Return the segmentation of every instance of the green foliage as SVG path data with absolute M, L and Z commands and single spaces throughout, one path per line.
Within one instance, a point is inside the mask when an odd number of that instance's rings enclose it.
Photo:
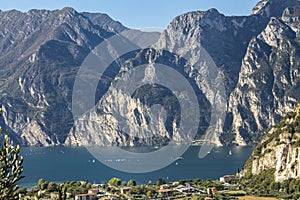
M 39 179 L 37 186 L 35 186 L 28 192 L 25 194 L 31 197 L 37 196 L 37 194 L 39 190 L 43 190 L 42 196 L 39 197 L 48 197 L 50 192 L 57 192 L 59 197 L 59 200 L 65 200 L 67 196 L 66 193 L 68 192 L 72 194 L 83 194 L 88 192 L 88 189 L 92 188 L 92 184 L 86 181 L 66 181 L 63 183 L 59 183 L 49 182 L 45 180 L 41 179 Z
M 121 185 L 121 180 L 118 178 L 111 178 L 109 181 L 109 185 L 112 186 L 117 187 Z
M 121 185 L 124 187 L 125 186 L 127 186 L 127 182 L 126 181 L 122 181 Z
M 63 184 L 59 184 L 57 187 L 59 195 L 58 200 L 66 200 L 67 195 L 66 194 L 67 190 L 67 186 L 66 186 Z
M 146 195 L 148 198 L 152 198 L 156 196 L 157 194 L 157 192 L 153 189 L 148 189 L 147 193 L 146 191 Z
M 146 196 L 149 198 L 151 198 L 153 195 L 152 190 L 150 190 L 146 192 Z
M 270 170 L 265 170 L 259 174 L 255 175 L 253 175 L 249 178 L 243 178 L 240 183 L 250 194 L 260 196 L 273 196 L 278 197 L 284 199 L 299 199 L 300 191 L 300 180 L 298 179 L 289 179 L 282 182 L 275 182 L 274 175 L 275 169 L 268 169 Z
M 49 183 L 41 178 L 41 179 L 38 180 L 38 188 L 41 190 L 46 190 L 48 186 Z
M 14 146 L 10 144 L 9 139 L 7 131 L 4 138 L 4 141 L 1 149 L 0 150 L 0 199 L 10 200 L 13 199 L 17 199 L 19 198 L 19 194 L 17 182 L 25 176 L 22 176 L 23 168 L 22 163 L 23 165 L 23 158 L 20 154 L 20 146 L 14 147 Z
M 201 179 L 197 178 L 193 180 L 193 184 L 197 185 L 201 183 Z
M 41 178 L 41 179 L 38 180 L 38 188 L 41 189 L 42 189 L 42 183 L 43 185 L 45 181 Z
M 270 189 L 270 187 L 271 183 L 275 182 L 274 175 L 275 169 L 273 168 L 274 169 L 270 169 L 262 171 L 261 173 L 256 175 L 252 175 L 249 179 L 245 180 L 243 180 L 245 184 L 249 187 L 260 191 L 261 190 L 265 191 L 269 189 Z
M 83 183 L 83 184 L 79 181 L 76 182 L 72 181 L 74 182 L 64 183 L 63 185 L 65 189 L 66 187 L 66 191 L 72 193 L 86 193 L 91 186 L 91 185 L 87 183 Z
M 48 187 L 47 185 L 47 189 L 49 192 L 53 192 L 57 190 L 57 184 L 53 182 L 49 182 Z
M 128 181 L 128 186 L 133 187 L 131 186 L 136 186 L 136 181 L 132 179 Z
M 90 183 L 88 183 L 84 186 L 88 189 L 92 188 L 92 184 Z
M 159 186 L 166 183 L 166 181 L 164 179 L 160 178 L 156 181 L 156 185 Z
M 147 188 L 144 186 L 135 186 L 137 187 L 132 187 L 130 190 L 131 193 L 133 194 L 140 195 L 148 193 L 147 192 Z

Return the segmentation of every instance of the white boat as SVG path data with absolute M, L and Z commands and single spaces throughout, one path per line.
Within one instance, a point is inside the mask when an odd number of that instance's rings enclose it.
M 230 149 L 229 151 L 229 155 L 232 155 L 232 151 Z

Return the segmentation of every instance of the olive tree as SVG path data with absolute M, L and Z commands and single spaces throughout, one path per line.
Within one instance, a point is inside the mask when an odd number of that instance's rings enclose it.
M 121 180 L 118 178 L 111 178 L 109 181 L 109 185 L 112 186 L 117 187 L 121 185 Z
M 17 182 L 21 179 L 25 177 L 23 175 L 22 177 L 23 168 L 22 163 L 23 165 L 23 158 L 20 154 L 20 147 L 19 145 L 15 147 L 15 146 L 11 145 L 9 140 L 8 133 L 9 132 L 6 132 L 0 151 L 0 199 L 10 200 L 17 199 L 19 198 L 19 194 Z

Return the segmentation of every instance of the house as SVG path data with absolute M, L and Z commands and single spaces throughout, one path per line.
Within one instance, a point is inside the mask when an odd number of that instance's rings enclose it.
M 59 193 L 57 192 L 51 192 L 50 195 L 50 199 L 53 200 L 58 200 L 59 198 Z M 70 192 L 66 192 L 66 198 L 69 199 L 72 195 Z
M 216 195 L 217 194 L 217 190 L 216 187 L 208 187 L 207 190 L 207 194 L 209 195 L 213 194 L 211 195 Z
M 124 187 L 120 188 L 120 190 L 121 194 L 125 194 L 130 195 L 130 193 L 131 187 Z
M 168 184 L 164 184 L 160 186 L 160 189 L 169 189 L 170 187 L 170 185 Z
M 183 185 L 178 185 L 176 188 L 176 190 L 181 189 L 186 187 Z
M 119 195 L 116 193 L 114 194 L 109 194 L 108 196 L 110 200 L 114 200 L 119 199 Z
M 178 186 L 180 184 L 177 180 L 176 182 L 174 182 L 173 181 L 172 186 Z
M 88 188 L 88 193 L 86 194 L 79 194 L 75 195 L 75 200 L 95 200 L 98 193 L 99 193 L 99 189 L 97 188 L 90 188 L 89 190 Z
M 168 197 L 173 196 L 173 190 L 169 189 L 160 189 L 159 191 L 158 189 L 158 194 L 162 197 Z
M 187 182 L 188 183 L 185 183 L 186 188 L 187 187 L 191 187 L 191 184 Z
M 190 194 L 198 192 L 198 190 L 196 188 L 192 187 L 186 187 L 182 186 L 184 187 L 178 187 L 174 190 L 178 190 L 176 191 L 183 193 Z
M 59 193 L 57 192 L 51 192 L 50 195 L 50 199 L 53 200 L 58 200 L 59 198 Z
M 237 177 L 234 175 L 226 175 L 222 177 L 220 177 L 219 181 L 220 179 L 220 182 L 228 183 L 232 183 L 230 182 L 237 180 Z
M 75 195 L 75 200 L 95 200 L 96 199 L 94 194 L 79 194 Z
M 67 192 L 66 193 L 66 197 L 67 199 L 71 198 L 72 194 L 73 193 Z
M 97 188 L 92 188 L 88 189 L 88 194 L 95 195 L 97 195 L 99 191 L 99 189 Z

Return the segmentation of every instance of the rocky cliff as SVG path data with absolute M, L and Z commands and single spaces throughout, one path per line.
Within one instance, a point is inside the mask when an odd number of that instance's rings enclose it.
M 299 103 L 294 110 L 290 112 L 281 120 L 279 124 L 271 128 L 262 139 L 254 150 L 250 158 L 245 165 L 243 171 L 244 176 L 249 174 L 256 175 L 261 173 L 267 170 L 274 169 L 274 178 L 276 182 L 281 182 L 290 178 L 300 179 L 300 162 L 299 164 L 300 157 L 300 105 Z
M 261 133 L 271 126 L 276 124 L 284 114 L 292 110 L 299 99 L 299 94 L 297 89 L 299 84 L 299 64 L 300 59 L 299 55 L 299 31 L 298 26 L 299 22 L 299 18 L 295 17 L 299 11 L 299 6 L 286 8 L 281 18 L 272 17 L 263 31 L 257 36 L 252 38 L 247 49 L 247 51 L 243 59 L 238 81 L 236 88 L 230 95 L 229 102 L 229 111 L 232 115 L 232 132 L 236 133 L 235 143 L 247 143 L 252 140 L 257 140 L 261 134 L 256 135 L 251 133 Z
M 89 52 L 104 39 L 127 29 L 118 22 L 114 21 L 106 15 L 89 13 L 79 13 L 71 8 L 63 8 L 65 9 L 52 11 L 42 10 L 31 10 L 25 13 L 14 10 L 10 11 L 0 12 L 0 56 L 1 98 L 2 114 L 1 125 L 3 129 L 9 129 L 14 142 L 24 145 L 40 145 L 45 146 L 65 143 L 64 142 L 73 124 L 73 120 L 71 112 L 71 107 L 72 89 L 78 68 Z
M 118 33 L 130 30 L 103 14 L 79 13 L 70 7 L 55 11 L 39 10 L 32 10 L 26 13 L 13 10 L 0 12 L 0 100 L 3 112 L 0 121 L 2 127 L 10 130 L 13 141 L 26 145 L 53 145 L 57 144 L 80 145 L 97 144 L 106 145 L 155 145 L 168 143 L 172 138 L 176 141 L 185 140 L 186 134 L 177 132 L 180 106 L 173 107 L 172 117 L 164 112 L 154 116 L 147 109 L 147 98 L 131 99 L 125 96 L 118 98 L 124 100 L 117 107 L 133 112 L 127 114 L 129 130 L 138 132 L 131 136 L 123 132 L 118 125 L 118 119 L 112 116 L 113 107 L 111 103 L 113 99 L 111 95 L 118 96 L 113 84 L 126 72 L 136 65 L 154 62 L 159 62 L 179 71 L 191 84 L 198 98 L 200 107 L 200 127 L 195 134 L 195 138 L 203 138 L 212 120 L 211 114 L 215 102 L 222 102 L 222 122 L 213 121 L 220 126 L 211 138 L 218 145 L 235 143 L 241 145 L 251 144 L 261 138 L 265 130 L 275 124 L 300 101 L 299 92 L 299 15 L 299 0 L 262 0 L 257 5 L 250 16 L 225 16 L 214 9 L 186 13 L 175 18 L 161 34 L 136 31 L 127 37 L 135 43 L 154 43 L 151 48 L 132 53 L 131 57 L 118 61 L 108 74 L 105 86 L 97 88 L 95 108 L 81 117 L 80 121 L 74 121 L 72 114 L 72 94 L 74 82 L 79 67 L 91 50 L 104 40 Z M 151 140 L 140 128 L 145 125 L 149 125 L 149 121 L 156 122 L 145 131 L 155 133 Z M 215 67 L 211 69 L 210 64 L 202 62 L 203 48 Z M 214 80 L 221 80 L 223 89 L 219 93 L 214 84 Z M 93 134 L 85 137 L 83 133 L 87 130 Z M 169 94 L 166 99 L 176 102 Z M 148 92 L 155 94 L 156 88 Z M 169 93 L 165 90 L 164 95 Z
M 252 15 L 247 17 L 226 17 L 213 8 L 204 12 L 200 11 L 187 13 L 175 18 L 161 35 L 159 41 L 153 46 L 157 49 L 162 49 L 187 58 L 189 64 L 181 67 L 185 69 L 183 73 L 193 79 L 198 88 L 203 92 L 208 101 L 212 106 L 216 98 L 221 97 L 226 104 L 223 109 L 227 109 L 225 120 L 219 135 L 212 138 L 217 145 L 235 143 L 243 146 L 257 141 L 269 127 L 277 123 L 284 114 L 292 110 L 299 98 L 295 89 L 298 81 L 299 50 L 297 35 L 298 30 L 297 25 L 298 1 L 261 1 L 253 10 Z M 211 71 L 211 66 L 202 65 L 202 46 L 213 59 L 218 71 L 216 75 L 224 84 L 224 93 L 218 97 L 215 96 L 216 92 L 211 83 L 211 76 L 206 75 Z M 176 60 L 168 60 L 168 56 L 156 53 L 151 50 L 140 54 L 131 62 L 136 63 L 140 60 L 148 60 L 154 57 L 154 62 L 163 58 L 164 64 L 172 66 Z M 202 119 L 202 127 L 208 127 L 209 117 Z M 203 137 L 206 129 L 198 130 L 196 138 Z M 282 78 L 285 73 L 288 78 Z M 97 118 L 103 118 L 100 113 Z M 110 135 L 108 131 L 105 135 Z

